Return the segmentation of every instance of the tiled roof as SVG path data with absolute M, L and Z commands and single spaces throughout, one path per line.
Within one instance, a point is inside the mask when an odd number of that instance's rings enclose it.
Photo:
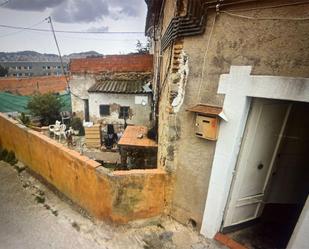
M 132 80 L 103 80 L 98 82 L 88 89 L 88 92 L 93 92 L 114 93 L 121 93 L 132 94 L 145 93 L 147 92 L 143 89 L 144 81 Z
M 37 92 L 44 93 L 53 92 L 53 93 L 65 91 L 67 87 L 66 80 L 64 76 L 43 76 L 41 77 L 26 77 L 28 78 L 4 77 L 0 78 L 0 92 L 4 92 L 7 91 L 15 94 L 26 95 L 30 95 Z
M 148 54 L 133 54 L 131 55 L 110 55 L 99 57 L 90 58 L 72 59 L 70 62 L 70 72 L 73 74 L 87 73 L 98 74 L 108 72 L 153 72 L 153 56 Z

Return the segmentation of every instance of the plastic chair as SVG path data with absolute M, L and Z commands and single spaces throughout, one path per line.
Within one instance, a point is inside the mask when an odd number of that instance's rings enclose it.
M 55 132 L 58 132 L 60 129 L 61 122 L 57 120 L 56 119 L 55 125 L 50 125 L 48 126 L 50 134 L 50 136 L 53 134 L 55 138 Z
M 55 130 L 54 132 L 55 138 L 57 135 L 59 139 L 59 143 L 61 139 L 61 136 L 65 137 L 63 138 L 66 139 L 66 135 L 65 130 L 66 132 L 66 126 L 65 124 L 61 124 L 59 128 L 59 130 Z

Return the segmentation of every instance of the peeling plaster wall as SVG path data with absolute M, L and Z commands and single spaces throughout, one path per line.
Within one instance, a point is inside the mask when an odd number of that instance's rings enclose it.
M 186 52 L 182 51 L 179 60 L 178 58 L 179 66 L 177 72 L 176 72 L 171 75 L 172 80 L 171 78 L 173 89 L 170 90 L 173 91 L 175 95 L 171 103 L 174 113 L 178 113 L 184 101 L 185 95 L 185 91 L 189 72 L 188 57 L 185 53 Z
M 94 76 L 90 74 L 85 74 L 81 75 L 72 75 L 72 76 L 69 83 L 70 85 L 71 90 L 71 94 L 72 112 L 75 112 L 77 116 L 83 119 L 84 119 L 84 112 L 85 108 L 84 99 L 89 99 L 88 89 L 93 85 L 94 85 L 96 81 Z
M 170 48 L 166 49 L 162 55 L 161 80 L 162 93 L 160 98 L 158 167 L 165 168 L 173 177 L 173 183 L 171 193 L 171 215 L 183 223 L 187 223 L 189 219 L 194 219 L 199 227 L 201 225 L 216 142 L 194 137 L 195 115 L 184 110 L 200 102 L 209 104 L 222 106 L 224 96 L 217 94 L 219 78 L 221 74 L 228 73 L 231 65 L 253 65 L 253 74 L 299 77 L 309 77 L 309 21 L 265 21 L 251 20 L 232 17 L 222 13 L 217 18 L 214 28 L 204 66 L 203 63 L 206 49 L 215 14 L 208 11 L 206 31 L 203 35 L 185 38 L 178 41 L 183 44 L 183 54 L 187 55 L 188 67 L 187 83 L 184 88 L 184 99 L 179 108 L 173 108 L 170 101 L 173 88 L 174 72 L 170 69 L 167 81 L 162 87 L 169 60 Z M 309 9 L 308 5 L 266 9 L 255 11 L 244 11 L 239 14 L 260 17 L 291 17 L 307 16 Z M 175 11 L 175 1 L 167 0 L 164 8 L 163 33 Z M 243 5 L 242 9 L 248 7 Z
M 120 94 L 95 93 L 89 93 L 89 100 L 90 120 L 95 122 L 99 122 L 113 124 L 124 124 L 124 119 L 119 119 L 119 112 L 120 106 L 130 106 L 129 117 L 127 120 L 127 124 L 143 125 L 150 126 L 151 102 L 151 95 Z M 110 105 L 110 116 L 101 116 L 99 108 L 100 105 Z M 135 103 L 135 96 L 145 96 L 148 100 L 146 105 L 138 104 Z

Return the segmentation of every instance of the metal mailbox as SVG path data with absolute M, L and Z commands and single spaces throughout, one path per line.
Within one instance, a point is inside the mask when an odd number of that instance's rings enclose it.
M 215 141 L 216 140 L 217 140 L 219 128 L 219 122 L 220 124 L 219 116 L 222 112 L 222 108 L 220 107 L 202 104 L 197 105 L 186 110 L 189 111 L 194 112 L 196 116 L 195 123 L 195 129 L 194 131 L 196 136 L 202 138 Z

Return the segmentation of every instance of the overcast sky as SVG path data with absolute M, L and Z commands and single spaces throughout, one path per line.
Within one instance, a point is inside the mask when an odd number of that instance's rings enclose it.
M 143 32 L 145 23 L 146 13 L 146 5 L 144 0 L 11 0 L 0 8 L 0 24 L 27 27 L 34 26 L 34 28 L 50 29 L 50 25 L 47 21 L 43 21 L 46 17 L 51 16 L 53 20 L 55 30 L 94 31 L 124 31 Z M 62 54 L 66 54 L 92 50 L 105 54 L 113 54 L 126 53 L 134 51 L 137 40 L 145 41 L 144 34 L 68 34 L 58 33 L 57 36 Z M 56 47 L 53 38 L 52 33 L 47 33 L 35 31 L 19 31 L 0 27 L 0 52 L 7 52 L 29 50 L 34 50 L 43 53 L 57 53 Z M 6 2 L 5 0 L 0 0 L 0 4 Z

